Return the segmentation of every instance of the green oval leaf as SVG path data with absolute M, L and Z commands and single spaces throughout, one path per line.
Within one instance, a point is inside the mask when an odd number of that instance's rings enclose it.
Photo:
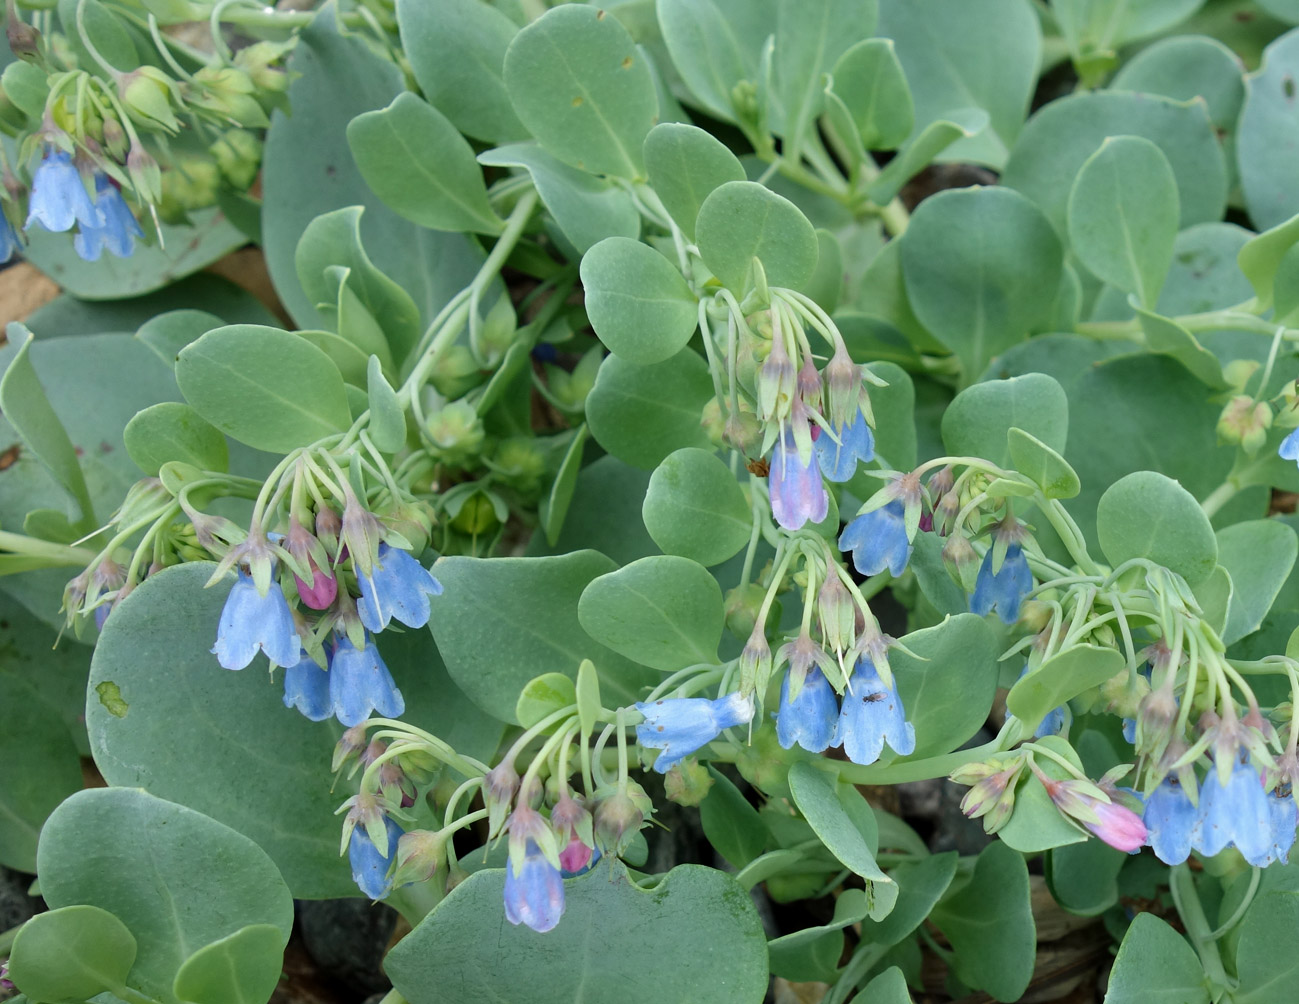
M 666 555 L 642 558 L 618 570 L 596 578 L 584 589 L 577 609 L 582 627 L 595 639 L 634 661 L 660 670 L 674 671 L 690 665 L 716 662 L 725 618 L 721 590 L 715 578 L 696 562 L 682 557 Z
M 386 108 L 359 115 L 348 124 L 346 135 L 353 156 L 368 186 L 393 210 L 414 223 L 437 230 L 497 234 L 503 225 L 488 203 L 486 187 L 472 148 L 453 124 L 434 107 L 410 92 L 403 92 Z
M 1061 652 L 1046 660 L 1031 673 L 1019 679 L 1010 690 L 1006 702 L 1007 710 L 1024 721 L 1024 734 L 1031 735 L 1049 712 L 1090 689 L 1099 686 L 1123 670 L 1127 662 L 1117 650 L 1088 645 L 1080 645 Z
M 731 150 L 705 130 L 685 123 L 666 122 L 656 125 L 646 136 L 643 153 L 650 184 L 672 218 L 689 238 L 694 239 L 696 220 L 701 206 L 711 192 L 727 182 L 746 180 L 743 166 Z
M 69 690 L 77 685 L 77 667 L 74 660 L 84 660 L 84 647 L 75 646 L 55 663 L 49 651 L 55 636 L 53 629 L 39 630 L 29 616 L 6 601 L 2 615 L 6 632 L 0 640 L 5 654 L 4 672 L 0 672 L 0 706 L 11 710 L 12 725 L 0 732 L 0 865 L 34 873 L 38 838 L 42 824 L 63 800 L 83 787 L 79 755 L 55 706 L 35 687 L 42 678 L 62 674 L 64 678 L 51 681 L 55 686 L 66 685 Z M 19 624 L 26 628 L 21 634 L 13 630 Z M 84 670 L 80 690 L 84 695 Z
M 614 353 L 636 364 L 647 365 L 664 361 L 686 347 L 697 325 L 698 302 L 678 269 L 649 245 L 622 237 L 608 237 L 589 249 L 581 260 L 580 273 L 585 292 L 585 303 L 590 321 L 600 339 Z
M 733 180 L 717 188 L 703 201 L 696 223 L 696 241 L 704 262 L 722 284 L 738 296 L 745 294 L 752 258 L 761 260 L 769 285 L 799 289 L 810 280 L 815 270 L 819 251 L 815 228 L 792 202 L 754 182 Z
M 628 464 L 648 470 L 654 469 L 664 458 L 680 447 L 713 448 L 701 424 L 702 410 L 714 393 L 706 362 L 689 348 L 660 363 L 642 367 L 612 355 L 604 359 L 586 403 L 586 416 L 595 440 L 609 453 Z
M 1034 436 L 1020 428 L 1011 428 L 1007 435 L 1011 462 L 1016 471 L 1028 477 L 1042 489 L 1044 495 L 1050 499 L 1067 499 L 1076 496 L 1081 489 L 1081 483 L 1076 473 L 1059 453 Z
M 797 160 L 802 150 L 805 137 L 823 110 L 824 97 L 822 79 L 848 47 L 858 40 L 874 35 L 877 18 L 877 0 L 777 0 L 774 51 L 772 62 L 774 94 L 782 113 L 783 154 Z
M 384 966 L 398 992 L 411 1004 L 442 1004 L 450 1000 L 528 1001 L 534 1004 L 568 1004 L 580 1000 L 642 1004 L 695 1001 L 704 986 L 709 1004 L 750 1004 L 761 999 L 769 980 L 764 937 L 758 915 L 746 892 L 726 873 L 699 865 L 678 865 L 647 891 L 634 885 L 620 861 L 564 882 L 565 912 L 560 924 L 542 937 L 527 928 L 505 924 L 501 915 L 504 869 L 478 871 L 454 889 L 385 959 Z M 646 959 L 671 960 L 646 978 Z
M 200 415 L 229 436 L 257 449 L 283 453 L 346 430 L 352 422 L 341 374 L 326 354 L 293 333 L 257 325 L 234 325 L 215 329 L 185 348 L 177 358 L 176 377 L 184 396 Z
M 1139 471 L 1128 475 L 1111 485 L 1101 498 L 1097 508 L 1097 533 L 1102 551 L 1113 566 L 1134 558 L 1144 558 L 1178 573 L 1193 587 L 1208 577 L 1217 565 L 1217 543 L 1209 520 L 1194 497 L 1177 482 L 1164 475 L 1149 471 Z
M 909 758 L 918 759 L 950 752 L 975 734 L 989 713 L 997 687 L 999 646 L 995 632 L 984 619 L 965 611 L 938 624 L 906 635 L 902 642 L 915 656 L 898 649 L 889 656 L 902 702 L 915 729 L 916 748 Z
M 709 764 L 706 769 L 714 782 L 699 806 L 700 822 L 709 843 L 729 862 L 739 870 L 763 853 L 770 835 L 761 815 L 728 777 Z
M 866 38 L 845 51 L 835 64 L 832 73 L 833 93 L 839 97 L 850 116 L 865 150 L 886 150 L 898 148 L 911 133 L 914 122 L 914 106 L 911 92 L 891 38 Z
M 606 180 L 580 171 L 557 159 L 535 143 L 517 143 L 484 152 L 477 158 L 483 165 L 523 167 L 530 175 L 540 197 L 564 237 L 581 253 L 608 236 L 615 235 L 635 239 L 640 233 L 640 215 L 630 196 L 625 190 Z
M 1194 950 L 1184 936 L 1159 917 L 1149 912 L 1137 913 L 1125 935 L 1112 969 L 1106 995 L 1106 1004 L 1208 1004 L 1210 997 L 1207 977 Z
M 1179 216 L 1176 180 L 1166 157 L 1154 143 L 1137 136 L 1108 137 L 1079 170 L 1070 194 L 1067 211 L 1069 239 L 1078 258 L 1092 273 L 1119 290 L 1136 295 L 1144 307 L 1155 305 L 1172 261 Z
M 1223 644 L 1230 645 L 1259 629 L 1291 572 L 1299 552 L 1299 542 L 1292 527 L 1275 519 L 1244 521 L 1227 527 L 1217 533 L 1218 561 L 1228 572 L 1234 587 L 1231 597 L 1226 627 L 1222 634 Z
M 920 129 L 951 116 L 952 110 L 974 108 L 987 112 L 990 126 L 956 142 L 944 159 L 976 162 L 1000 169 L 1019 136 L 1036 86 L 1041 59 L 1042 31 L 1037 14 L 1028 0 L 984 0 L 976 6 L 957 0 L 881 0 L 879 35 L 895 40 L 897 54 L 914 99 L 916 125 Z
M 945 191 L 925 200 L 917 209 L 901 242 L 901 263 L 907 294 L 916 316 L 929 332 L 959 357 L 969 377 L 982 372 L 990 358 L 1021 341 L 1049 322 L 1060 283 L 1063 257 L 1059 241 L 1041 212 L 1025 198 L 1008 188 L 974 188 Z
M 225 437 L 190 406 L 179 402 L 163 402 L 140 411 L 127 425 L 123 434 L 127 452 L 145 474 L 155 476 L 162 465 L 170 461 L 182 461 L 203 470 L 223 472 L 227 469 L 228 451 Z
M 1242 189 L 1251 219 L 1259 230 L 1276 227 L 1299 211 L 1299 196 L 1293 183 L 1293 145 L 1299 142 L 1299 122 L 1294 114 L 1295 78 L 1299 70 L 1299 35 L 1291 30 L 1265 48 L 1261 69 L 1245 78 L 1246 93 L 1238 124 L 1237 155 Z
M 732 557 L 746 545 L 752 532 L 752 515 L 744 494 L 729 467 L 714 454 L 706 450 L 692 447 L 676 451 L 662 461 L 651 477 L 642 510 L 643 523 L 657 545 L 666 553 L 690 558 L 706 566 L 716 565 Z
M 581 469 L 582 456 L 590 428 L 584 424 L 575 431 L 569 443 L 549 493 L 542 501 L 539 511 L 542 529 L 548 541 L 552 546 L 558 541 L 571 504 Z
M 286 937 L 277 926 L 267 924 L 247 925 L 231 934 L 198 950 L 182 964 L 175 977 L 173 988 L 176 997 L 188 1004 L 267 1004 L 280 981 Z
M 422 0 L 397 0 L 396 12 L 403 51 L 422 92 L 462 133 L 492 143 L 527 139 L 527 132 L 515 114 L 502 80 L 505 52 L 519 28 L 505 13 L 478 0 L 441 0 L 435 5 Z
M 1049 102 L 1028 121 L 1008 160 L 1000 183 L 1024 193 L 1040 207 L 1060 235 L 1066 232 L 1067 203 L 1074 179 L 1084 163 L 1108 136 L 1137 135 L 1154 142 L 1166 157 L 1177 180 L 1180 209 L 1179 230 L 1201 222 L 1221 220 L 1225 207 L 1228 183 L 1224 157 L 1203 101 L 1180 103 L 1158 95 L 1096 90 Z
M 657 115 L 658 101 L 648 63 L 618 19 L 587 5 L 566 5 L 549 10 L 517 35 L 505 53 L 504 82 L 517 116 L 544 148 L 566 163 L 586 172 L 633 178 L 642 176 L 642 144 Z
M 1010 461 L 1008 434 L 1013 427 L 1025 430 L 1060 454 L 1064 452 L 1068 435 L 1069 404 L 1065 392 L 1057 380 L 1043 373 L 1030 373 L 1003 380 L 991 380 L 973 385 L 956 396 L 943 414 L 941 425 L 944 443 L 949 453 L 959 456 L 975 455 L 1005 467 Z
M 139 951 L 130 974 L 132 984 L 156 999 L 167 999 L 190 945 L 204 945 L 227 936 L 247 924 L 271 924 L 285 943 L 292 927 L 293 906 L 289 891 L 269 858 L 253 841 L 208 817 L 134 788 L 87 789 L 66 800 L 47 822 L 38 854 L 42 895 L 52 907 L 85 903 L 106 909 L 124 923 L 136 939 Z
M 613 708 L 639 700 L 642 686 L 653 676 L 589 635 L 578 618 L 579 597 L 591 581 L 615 569 L 613 562 L 598 552 L 587 550 L 552 557 L 483 559 L 467 557 L 444 557 L 436 563 L 435 574 L 444 587 L 444 594 L 432 607 L 431 627 L 450 675 L 476 705 L 501 721 L 514 722 L 518 695 L 534 676 L 552 672 L 574 677 L 583 658 L 589 658 L 600 671 L 601 690 Z
M 954 969 L 959 978 L 969 987 L 985 990 L 998 1000 L 1013 1001 L 1020 999 L 1032 976 L 1035 961 L 1036 935 L 1031 905 L 1029 877 L 1024 858 L 1002 842 L 994 842 L 982 851 L 976 860 L 973 875 L 968 884 L 933 908 L 932 920 L 948 938 L 956 955 Z
M 577 703 L 577 694 L 574 681 L 564 674 L 551 672 L 532 678 L 520 693 L 515 708 L 515 717 L 523 728 L 530 728 L 549 715 Z
M 790 789 L 796 806 L 828 849 L 843 865 L 871 883 L 892 884 L 892 880 L 878 866 L 867 840 L 848 814 L 835 791 L 835 782 L 822 770 L 809 761 L 801 760 L 790 767 L 788 778 Z
M 9 961 L 9 978 L 30 999 L 56 1004 L 85 1001 L 105 991 L 123 992 L 137 953 L 137 942 L 127 927 L 112 913 L 92 905 L 73 905 L 38 914 L 20 927 L 13 943 Z

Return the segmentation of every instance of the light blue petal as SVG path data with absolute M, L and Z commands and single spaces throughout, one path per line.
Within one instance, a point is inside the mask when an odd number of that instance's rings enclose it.
M 1146 801 L 1142 817 L 1147 829 L 1147 841 L 1158 858 L 1166 864 L 1175 865 L 1186 861 L 1191 851 L 1193 834 L 1196 826 L 1197 812 L 1182 786 L 1171 778 L 1166 778 L 1155 788 Z
M 796 744 L 811 752 L 820 753 L 831 746 L 839 714 L 839 705 L 833 688 L 820 669 L 813 668 L 807 675 L 801 688 L 792 702 L 789 698 L 789 673 L 782 683 L 780 708 L 777 714 L 777 736 L 781 746 L 788 750 Z
M 386 629 L 392 618 L 411 628 L 424 628 L 430 617 L 429 596 L 441 595 L 442 585 L 413 556 L 399 548 L 393 548 L 385 543 L 380 545 L 377 564 L 371 576 L 359 576 L 361 596 L 356 603 L 363 626 L 376 633 Z
M 241 569 L 237 580 L 230 590 L 219 621 L 216 643 L 211 650 L 224 668 L 236 670 L 246 667 L 261 648 L 273 664 L 281 667 L 298 663 L 301 651 L 301 643 L 285 598 L 277 583 L 272 583 L 265 597 L 259 594 L 250 576 Z
M 828 512 L 828 496 L 815 460 L 811 457 L 806 464 L 802 462 L 792 436 L 787 433 L 785 439 L 775 450 L 769 473 L 769 491 L 773 513 L 777 523 L 787 530 L 798 530 L 808 522 L 818 523 L 825 519 Z
M 100 226 L 104 217 L 92 201 L 70 156 L 62 151 L 50 150 L 33 176 L 27 227 L 37 220 L 49 231 L 60 232 L 69 230 L 76 222 L 88 227 Z
M 392 884 L 387 875 L 394 859 L 398 842 L 404 830 L 389 817 L 385 817 L 385 826 L 388 836 L 387 857 L 382 855 L 372 842 L 363 826 L 358 826 L 353 830 L 349 845 L 349 861 L 354 882 L 372 901 L 382 899 L 392 891 Z
M 562 874 L 546 861 L 535 842 L 529 840 L 526 845 L 524 861 L 517 876 L 512 861 L 507 863 L 504 896 L 506 918 L 513 925 L 523 924 L 538 932 L 546 932 L 553 929 L 561 919 L 565 906 Z
M 823 433 L 813 443 L 819 465 L 825 478 L 836 483 L 842 483 L 851 479 L 855 473 L 858 462 L 868 462 L 874 458 L 874 437 L 863 415 L 859 410 L 852 421 L 842 428 L 833 430 L 840 440 L 839 444 Z
M 286 669 L 283 700 L 286 707 L 294 707 L 311 721 L 323 721 L 333 714 L 330 693 L 329 675 L 303 652 L 301 661 Z
M 1278 452 L 1279 456 L 1286 460 L 1299 461 L 1299 427 L 1289 433 L 1282 442 L 1279 447 Z
M 338 721 L 348 727 L 360 724 L 376 712 L 383 717 L 392 718 L 399 717 L 404 711 L 404 700 L 371 638 L 367 636 L 365 646 L 358 651 L 345 635 L 339 637 L 330 661 L 329 676 L 331 705 Z

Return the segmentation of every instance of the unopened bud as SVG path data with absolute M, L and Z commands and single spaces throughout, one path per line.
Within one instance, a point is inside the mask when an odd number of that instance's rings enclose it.
M 356 725 L 346 730 L 336 743 L 331 764 L 331 770 L 336 772 L 344 765 L 354 760 L 359 760 L 360 754 L 368 746 L 366 729 L 364 725 Z
M 603 795 L 597 792 L 597 802 L 594 818 L 594 826 L 597 842 L 606 854 L 621 855 L 644 822 L 652 813 L 652 802 L 639 784 L 633 781 L 628 781 L 624 790 L 616 788 Z
M 461 464 L 476 456 L 481 448 L 485 434 L 482 423 L 475 409 L 465 401 L 454 401 L 429 415 L 427 419 L 427 432 L 436 456 L 449 463 Z
M 684 806 L 697 806 L 702 802 L 715 782 L 707 768 L 698 762 L 697 758 L 691 756 L 673 765 L 664 778 L 665 789 L 668 799 Z
M 1241 395 L 1231 399 L 1225 407 L 1217 424 L 1218 442 L 1238 445 L 1249 455 L 1255 454 L 1265 442 L 1267 431 L 1272 426 L 1273 414 L 1269 405 L 1263 402 L 1256 402 L 1250 397 Z
M 947 538 L 942 549 L 942 558 L 949 575 L 955 583 L 968 593 L 973 593 L 981 560 L 966 537 L 960 534 L 955 534 Z
M 224 178 L 234 187 L 241 190 L 246 189 L 253 183 L 260 166 L 262 154 L 262 142 L 255 134 L 243 129 L 230 129 L 223 134 L 208 148 Z
M 119 96 L 129 112 L 135 117 L 148 125 L 172 133 L 178 132 L 180 125 L 173 111 L 174 85 L 170 78 L 159 69 L 151 66 L 144 66 L 122 76 L 118 82 Z
M 489 813 L 489 839 L 493 839 L 501 831 L 512 802 L 519 787 L 520 777 L 509 760 L 503 762 L 484 776 L 482 789 L 484 801 Z
M 39 43 L 42 35 L 32 26 L 20 20 L 14 6 L 9 5 L 6 29 L 7 39 L 11 50 L 16 57 L 28 61 L 34 61 L 39 55 Z
M 450 836 L 442 831 L 412 830 L 403 834 L 399 839 L 395 856 L 395 868 L 392 875 L 393 886 L 430 880 L 445 860 Z

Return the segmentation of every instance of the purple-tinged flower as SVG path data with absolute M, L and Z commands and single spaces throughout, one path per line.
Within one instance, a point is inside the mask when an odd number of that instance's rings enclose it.
M 574 835 L 559 856 L 561 864 L 561 870 L 563 877 L 568 878 L 576 877 L 586 872 L 598 862 L 601 856 L 600 851 L 584 843 L 578 836 Z
M 346 635 L 339 636 L 329 662 L 329 687 L 332 709 L 339 722 L 348 727 L 354 726 L 366 720 L 376 710 L 380 716 L 391 718 L 399 717 L 404 712 L 404 700 L 371 637 L 367 632 L 363 649 L 356 649 Z
M 560 870 L 548 861 L 535 841 L 528 840 L 522 862 L 517 869 L 512 858 L 507 864 L 504 891 L 505 916 L 512 925 L 525 924 L 534 930 L 543 933 L 554 928 L 562 916 L 565 907 L 563 881 Z
M 774 450 L 769 472 L 769 491 L 773 514 L 780 526 L 787 530 L 798 530 L 809 521 L 817 523 L 825 519 L 828 512 L 828 494 L 822 482 L 821 475 L 814 458 L 810 457 L 805 464 L 802 460 L 792 432 L 787 430 Z
M 700 698 L 671 698 L 648 703 L 638 703 L 634 706 L 646 719 L 637 726 L 637 740 L 642 747 L 663 750 L 652 765 L 655 770 L 663 775 L 676 763 L 715 738 L 725 729 L 750 722 L 754 711 L 753 699 L 734 692 L 715 700 Z
M 901 575 L 909 561 L 912 549 L 905 526 L 905 510 L 902 501 L 894 499 L 882 507 L 859 515 L 850 522 L 839 537 L 838 545 L 841 551 L 851 551 L 854 565 L 862 575 L 875 575 L 887 568 L 894 577 Z
M 1190 853 L 1198 812 L 1183 787 L 1174 775 L 1168 775 L 1146 798 L 1143 819 L 1147 829 L 1147 842 L 1159 859 L 1170 866 L 1186 861 Z
M 66 152 L 50 147 L 34 175 L 29 204 L 29 214 L 25 226 L 30 227 L 34 221 L 40 222 L 45 229 L 54 232 L 68 231 L 75 223 L 91 228 L 103 226 L 103 214 L 95 205 L 85 187 L 80 172 Z
M 442 585 L 417 560 L 404 550 L 382 543 L 378 547 L 378 561 L 369 576 L 357 571 L 361 594 L 356 604 L 362 624 L 372 632 L 381 632 L 393 618 L 411 628 L 425 627 L 430 617 L 429 597 L 442 594 Z
M 1084 827 L 1110 846 L 1127 853 L 1134 853 L 1146 844 L 1147 830 L 1140 816 L 1126 807 L 1115 802 L 1097 802 L 1092 808 L 1098 819 L 1094 822 L 1082 820 Z
M 985 616 L 994 609 L 1004 624 L 1011 625 L 1018 620 L 1021 603 L 1026 595 L 1033 587 L 1033 577 L 1021 545 L 1009 544 L 1000 569 L 994 573 L 992 569 L 994 548 L 990 547 L 983 559 L 970 602 L 970 610 L 980 616 Z
M 225 669 L 238 670 L 248 666 L 260 648 L 274 666 L 288 666 L 298 664 L 302 646 L 288 605 L 278 583 L 272 582 L 264 596 L 259 593 L 250 575 L 241 568 L 236 582 L 231 588 L 219 621 L 216 643 L 211 650 Z
M 1034 765 L 1032 769 L 1060 813 L 1073 820 L 1111 846 L 1128 853 L 1133 853 L 1146 844 L 1147 831 L 1141 817 L 1131 810 L 1115 801 L 1111 801 L 1105 790 L 1090 781 L 1078 778 L 1053 779 Z
M 283 701 L 285 706 L 295 708 L 311 721 L 322 721 L 332 716 L 333 710 L 330 695 L 330 685 L 329 674 L 318 666 L 312 658 L 303 650 L 300 660 L 295 664 L 286 668 Z
M 1294 461 L 1299 461 L 1299 428 L 1296 428 L 1287 435 L 1281 443 L 1278 449 L 1278 455 L 1284 459 Z
M 337 595 L 338 584 L 334 574 L 322 570 L 322 565 L 328 566 L 329 562 L 324 544 L 307 530 L 295 516 L 291 520 L 289 530 L 285 538 L 284 547 L 298 567 L 310 574 L 310 584 L 294 570 L 293 574 L 299 597 L 306 606 L 315 610 L 325 610 L 333 603 Z
M 854 476 L 858 462 L 868 462 L 874 459 L 874 437 L 863 413 L 859 409 L 848 424 L 832 429 L 841 442 L 836 442 L 823 432 L 814 441 L 814 447 L 821 470 L 825 478 L 836 483 L 846 482 Z
M 118 189 L 106 175 L 101 172 L 95 176 L 96 192 L 95 205 L 102 217 L 102 222 L 95 226 L 82 222 L 79 232 L 74 239 L 74 248 L 81 258 L 88 261 L 97 261 L 105 247 L 114 255 L 120 258 L 129 257 L 133 252 L 135 239 L 144 237 L 144 232 L 127 205 Z
M 1248 861 L 1263 859 L 1272 847 L 1273 819 L 1261 776 L 1250 763 L 1234 762 L 1226 785 L 1220 784 L 1216 767 L 1207 773 L 1200 790 L 1199 809 L 1192 837 L 1192 846 L 1207 857 L 1214 856 L 1230 844 L 1235 846 Z
M 810 752 L 819 753 L 829 748 L 833 740 L 839 715 L 839 705 L 834 689 L 820 668 L 813 667 L 807 673 L 794 697 L 790 698 L 790 685 L 794 670 L 787 673 L 781 687 L 781 702 L 777 717 L 777 737 L 783 749 L 790 749 L 796 744 Z
M 842 743 L 845 753 L 852 762 L 865 765 L 875 763 L 881 755 L 885 742 L 897 753 L 905 756 L 915 751 L 915 735 L 913 725 L 906 720 L 903 706 L 897 691 L 896 680 L 887 687 L 872 662 L 864 658 L 858 660 L 844 695 L 833 741 L 835 745 Z
M 353 879 L 357 886 L 372 900 L 380 900 L 392 892 L 393 886 L 388 874 L 395 857 L 398 843 L 404 831 L 395 821 L 385 815 L 384 822 L 388 838 L 386 849 L 382 851 L 373 843 L 365 827 L 357 826 L 352 830 L 348 850 Z

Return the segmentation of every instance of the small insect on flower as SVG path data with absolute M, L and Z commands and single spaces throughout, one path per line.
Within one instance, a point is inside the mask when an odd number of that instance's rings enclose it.
M 760 478 L 766 478 L 770 470 L 770 465 L 767 459 L 759 457 L 760 458 L 746 458 L 746 467 L 750 473 Z

